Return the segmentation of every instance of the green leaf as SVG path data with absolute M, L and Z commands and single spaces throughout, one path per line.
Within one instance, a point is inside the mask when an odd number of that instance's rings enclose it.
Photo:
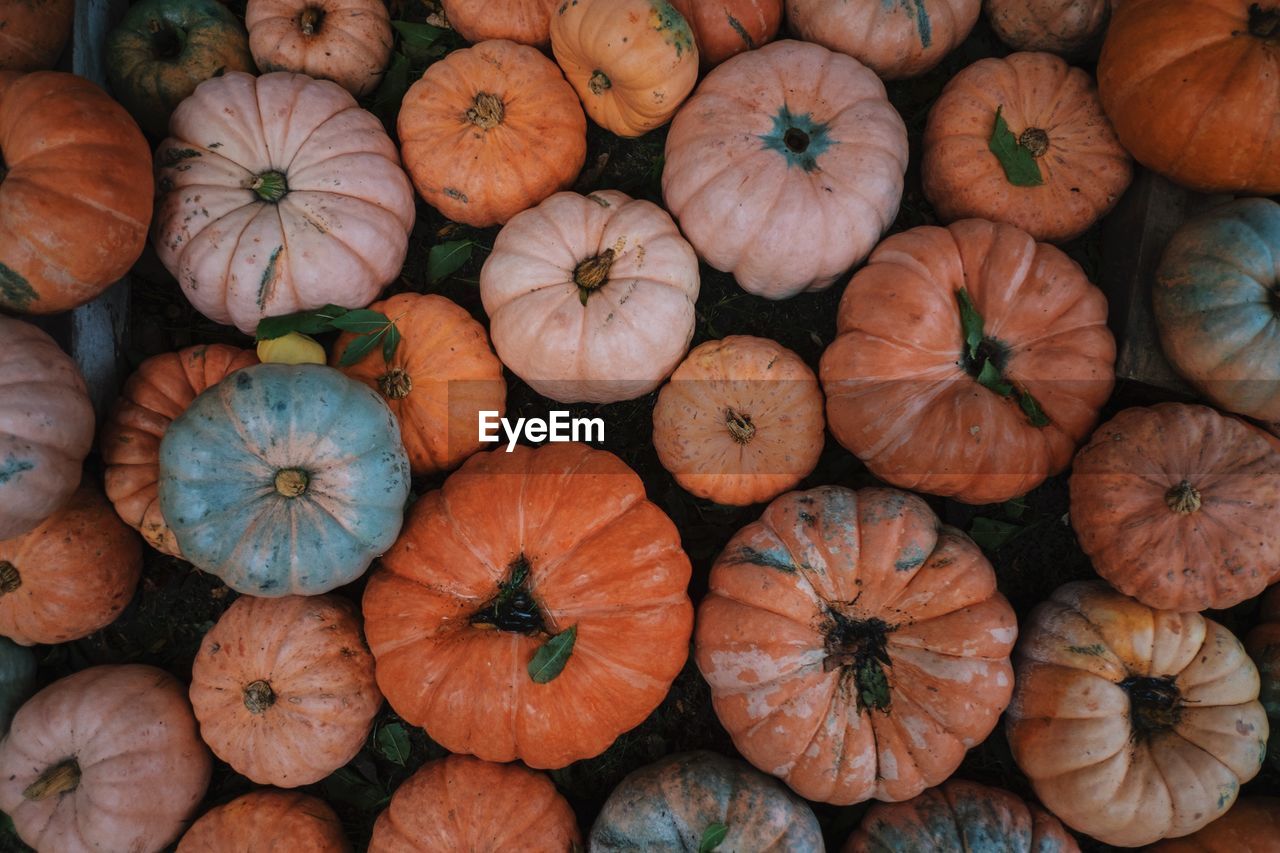
M 1025 497 L 1020 497 L 1008 500 L 1001 505 L 1005 516 L 1009 519 L 1014 520 L 1019 520 L 1024 516 L 1028 508 Z
M 394 323 L 389 326 L 383 339 L 382 352 L 384 363 L 390 363 L 401 340 L 401 334 Z
M 332 321 L 332 326 L 338 330 L 360 334 L 375 333 L 390 325 L 391 321 L 385 314 L 368 309 L 356 309 L 348 312 Z
M 463 239 L 445 242 L 432 247 L 428 256 L 427 275 L 429 283 L 434 284 L 443 281 L 467 263 L 471 256 L 474 243 L 470 240 Z
M 976 308 L 966 288 L 962 287 L 958 294 L 958 298 L 960 306 L 962 327 L 968 352 L 970 359 L 977 359 L 979 347 L 984 337 L 984 322 L 983 318 Z
M 996 157 L 1005 173 L 1007 179 L 1011 184 L 1021 187 L 1031 187 L 1043 185 L 1043 178 L 1035 158 L 1029 150 L 1021 145 L 1009 128 L 1002 114 L 1002 107 L 997 107 L 993 130 L 989 142 L 989 149 Z
M 576 640 L 576 624 L 550 639 L 537 650 L 527 667 L 528 674 L 535 683 L 543 684 L 551 681 L 561 673 L 568 661 Z
M 362 336 L 355 339 L 346 347 L 339 361 L 339 367 L 348 367 L 357 363 L 375 348 L 383 333 L 379 332 L 375 334 Z
M 326 778 L 323 783 L 327 799 L 348 804 L 362 810 L 375 811 L 383 807 L 390 797 L 378 786 L 373 784 L 348 767 L 342 767 Z
M 720 844 L 724 841 L 727 835 L 728 829 L 727 825 L 722 823 L 712 823 L 706 827 L 702 834 L 698 849 L 698 853 L 710 853 L 718 848 Z
M 409 60 L 398 51 L 393 54 L 389 65 L 372 97 L 371 110 L 390 125 L 398 113 L 400 105 L 411 83 L 412 72 Z
M 399 50 L 411 62 L 417 65 L 426 65 L 435 54 L 433 50 L 448 32 L 447 30 L 424 23 L 414 23 L 403 21 L 392 21 L 392 26 L 400 36 Z
M 315 334 L 331 330 L 335 320 L 348 313 L 347 309 L 340 306 L 330 304 L 318 309 L 261 319 L 256 332 L 256 340 L 272 340 L 294 332 L 305 334 Z
M 867 657 L 856 666 L 855 678 L 858 689 L 858 702 L 861 707 L 871 710 L 885 710 L 889 708 L 891 701 L 887 680 L 881 662 L 872 657 Z
M 405 766 L 410 756 L 411 748 L 408 734 L 403 725 L 399 723 L 394 722 L 382 726 L 376 737 L 377 751 L 386 759 L 400 766 Z
M 1013 392 L 1013 386 L 1003 379 L 999 371 L 990 360 L 985 360 L 977 378 L 978 383 L 1003 397 L 1011 397 Z
M 974 517 L 969 532 L 970 537 L 985 551 L 993 552 L 998 550 L 1024 529 L 1019 525 L 997 519 L 982 517 Z
M 1048 426 L 1051 422 L 1033 396 L 1024 388 L 1020 388 L 1018 401 L 1021 409 L 1027 416 L 1030 423 L 1037 428 Z

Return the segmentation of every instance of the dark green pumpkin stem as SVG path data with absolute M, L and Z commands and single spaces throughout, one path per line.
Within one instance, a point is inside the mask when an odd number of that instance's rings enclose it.
M 1181 717 L 1182 703 L 1180 692 L 1173 676 L 1156 677 L 1134 676 L 1122 681 L 1119 686 L 1129 694 L 1132 735 L 1136 740 L 1170 729 L 1178 723 Z
M 24 798 L 30 801 L 39 801 L 75 790 L 81 780 L 81 771 L 75 758 L 69 758 L 44 770 L 36 780 L 23 791 Z
M 788 128 L 783 135 L 783 142 L 787 149 L 797 154 L 803 154 L 808 148 L 811 140 L 809 134 L 798 128 Z
M 1259 3 L 1250 4 L 1248 30 L 1251 36 L 1266 40 L 1275 40 L 1280 39 L 1280 8 L 1263 9 Z
M 469 619 L 474 626 L 534 636 L 545 630 L 545 621 L 540 607 L 528 587 L 531 567 L 526 556 L 521 554 L 508 566 L 508 578 L 500 583 L 497 594 Z
M 0 561 L 0 596 L 10 593 L 18 589 L 21 585 L 21 578 L 17 568 L 11 562 L 5 561 Z
M 163 19 L 152 19 L 148 21 L 147 28 L 151 35 L 151 47 L 154 58 L 162 60 L 171 60 L 176 58 L 182 53 L 187 34 Z
M 823 665 L 824 672 L 842 670 L 853 679 L 859 709 L 887 711 L 892 703 L 885 670 L 892 665 L 887 650 L 887 637 L 895 629 L 879 619 L 859 620 L 847 616 L 835 610 L 829 610 L 825 641 L 826 656 Z
M 250 189 L 254 191 L 260 200 L 270 203 L 278 203 L 288 192 L 288 187 L 286 177 L 282 172 L 272 170 L 258 175 L 250 185 Z
M 961 363 L 963 369 L 981 385 L 999 396 L 1014 399 L 1032 426 L 1042 428 L 1052 423 L 1035 398 L 1027 389 L 1007 380 L 1004 375 L 1009 358 L 1009 348 L 1004 342 L 985 334 L 984 320 L 965 288 L 961 287 L 957 295 L 959 304 L 963 340 Z

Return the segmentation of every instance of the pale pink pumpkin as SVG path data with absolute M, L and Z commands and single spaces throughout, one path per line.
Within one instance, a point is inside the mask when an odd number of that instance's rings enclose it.
M 371 93 L 378 86 L 389 61 L 394 40 L 388 9 L 383 0 L 248 0 L 245 11 L 245 25 L 248 31 L 250 52 L 261 72 L 290 71 L 336 82 L 357 97 Z

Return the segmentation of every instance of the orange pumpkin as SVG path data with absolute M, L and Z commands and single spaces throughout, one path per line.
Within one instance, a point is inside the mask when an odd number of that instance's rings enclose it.
M 0 70 L 29 71 L 48 69 L 55 65 L 71 33 L 75 6 L 74 0 L 0 0 Z
M 1280 454 L 1261 430 L 1203 406 L 1168 403 L 1149 408 L 1130 408 L 1101 426 L 1075 459 L 1070 485 L 1070 518 L 1083 550 L 1089 555 L 1097 572 L 1122 592 L 1153 608 L 1181 611 L 1227 608 L 1257 595 L 1280 574 L 1280 539 L 1275 535 L 1280 509 Z
M 205 637 L 192 668 L 191 701 L 204 738 L 217 756 L 254 782 L 292 788 L 318 781 L 350 761 L 363 745 L 383 700 L 373 679 L 373 661 L 362 640 L 355 608 L 344 599 L 322 595 L 237 599 Z
M 369 306 L 392 319 L 403 337 L 389 363 L 376 353 L 340 370 L 379 392 L 399 422 L 401 435 L 414 476 L 428 475 L 453 468 L 482 447 L 477 428 L 479 411 L 505 412 L 506 387 L 501 364 L 491 349 L 485 329 L 463 309 L 443 296 L 403 293 Z M 344 332 L 334 346 L 331 363 L 336 367 L 346 350 L 358 336 Z
M 504 39 L 527 45 L 546 47 L 550 42 L 550 21 L 554 10 L 561 0 L 442 0 L 442 5 L 449 24 L 468 41 L 474 43 L 492 39 Z
M 60 312 L 87 303 L 123 276 L 139 257 L 145 244 L 152 211 L 151 150 L 134 120 L 100 88 L 84 78 L 61 72 L 37 72 L 25 75 L 0 70 L 0 222 L 0 310 L 42 314 Z
M 661 462 L 683 488 L 696 495 L 725 505 L 746 505 L 771 499 L 793 487 L 814 469 L 825 442 L 824 400 L 815 375 L 797 355 L 771 340 L 747 336 L 732 336 L 697 346 L 673 374 L 670 382 L 660 391 L 653 415 L 653 442 Z
M 981 59 L 952 78 L 931 110 L 924 137 L 922 171 L 924 191 L 940 219 L 947 222 L 970 217 L 1012 223 L 1038 240 L 1063 242 L 1079 236 L 1112 209 L 1132 180 L 1132 166 L 1127 152 L 1120 146 L 1097 98 L 1093 82 L 1087 73 L 1048 53 L 1016 53 L 1003 58 Z M 1006 156 L 1032 160 L 1035 170 L 1024 175 L 992 152 L 993 127 L 1003 120 L 1013 152 Z
M 1280 584 L 1270 588 L 1263 600 L 1259 623 L 1246 637 L 1246 648 L 1258 668 L 1260 677 L 1260 699 L 1268 715 L 1274 733 L 1268 744 L 1268 754 L 1271 765 L 1280 770 Z
M 414 503 L 398 541 L 368 582 L 363 601 L 367 636 L 375 657 L 378 683 L 395 712 L 452 752 L 466 752 L 494 762 L 519 759 L 536 768 L 557 768 L 601 753 L 622 733 L 641 723 L 661 701 L 686 660 L 693 613 L 686 589 L 692 571 L 674 524 L 646 498 L 640 478 L 614 455 L 571 442 L 476 454 L 439 489 Z
M 536 49 L 506 41 L 489 41 L 451 54 L 430 66 L 406 94 L 398 116 L 398 129 L 405 166 L 419 194 L 448 218 L 478 227 L 500 224 L 574 182 L 586 157 L 586 121 L 576 96 L 555 65 Z
M 160 442 L 173 419 L 183 413 L 198 394 L 219 382 L 232 371 L 258 363 L 254 352 L 222 344 L 192 346 L 177 352 L 160 354 L 144 361 L 126 383 L 115 407 L 102 429 L 99 444 L 106 468 L 104 478 L 106 493 L 125 522 L 140 532 L 148 544 L 166 554 L 182 557 L 178 543 L 162 517 L 158 502 L 158 459 Z
M 131 601 L 142 570 L 142 547 L 136 534 L 120 520 L 98 488 L 86 479 L 67 505 L 31 531 L 17 538 L 0 541 L 0 633 L 23 645 L 60 643 L 84 637 L 112 623 Z
M 874 798 L 891 801 L 908 799 L 948 778 L 970 748 L 987 737 L 1009 700 L 1014 680 L 1009 655 L 1018 631 L 1013 611 L 996 588 L 996 575 L 978 547 L 956 529 L 943 526 L 921 498 L 894 489 L 850 489 L 828 486 L 784 495 L 769 505 L 761 519 L 740 530 L 728 543 L 711 570 L 709 592 L 699 606 L 695 644 L 696 663 L 710 685 L 715 712 L 744 757 L 760 769 L 778 776 L 805 798 L 844 805 Z
M 1254 797 L 1240 798 L 1227 814 L 1197 832 L 1185 837 L 1163 841 L 1147 849 L 1149 853 L 1278 853 L 1280 849 L 1280 797 Z
M 1012 226 L 967 219 L 945 229 L 927 226 L 896 234 L 882 242 L 848 286 L 839 306 L 837 338 L 822 356 L 820 375 L 827 397 L 827 415 L 832 434 L 879 478 L 898 486 L 984 505 L 1021 495 L 1067 467 L 1078 444 L 1087 437 L 1114 385 L 1115 342 L 1106 325 L 1106 299 L 1070 258 L 1052 246 L 1039 243 Z
M 516 764 L 496 764 L 465 756 L 454 755 L 426 764 L 397 789 L 387 809 L 376 819 L 368 853 L 416 853 L 420 851 L 486 851 L 519 850 L 523 853 L 563 853 L 571 849 L 581 849 L 581 837 L 573 811 L 548 777 Z
M 1016 50 L 1031 51 L 1046 51 L 1069 56 L 1082 54 L 1096 48 L 1109 20 L 1114 0 L 984 0 L 984 10 L 992 29 L 1003 42 Z
M 667 0 L 576 0 L 560 4 L 551 18 L 551 44 L 555 58 L 582 101 L 588 116 L 606 130 L 623 137 L 636 137 L 667 123 L 695 86 L 699 67 L 698 49 L 687 21 Z
M 1280 7 L 1272 0 L 1127 0 L 1114 10 L 1097 68 L 1100 99 L 1123 145 L 1141 164 L 1187 187 L 1207 192 L 1266 195 L 1280 192 L 1280 127 L 1270 106 L 1280 100 L 1280 77 L 1275 56 L 1280 42 Z
M 349 853 L 351 847 L 344 836 L 341 823 L 331 807 L 319 798 L 296 792 L 266 789 L 251 792 L 210 810 L 191 825 L 178 844 L 177 853 L 250 853 L 295 850 L 311 853 Z
M 684 17 L 692 32 L 697 45 L 702 69 L 708 69 L 741 52 L 755 49 L 771 41 L 777 35 L 783 12 L 783 0 L 670 0 L 670 4 Z
M 1018 766 L 1030 778 L 1038 798 L 1064 823 L 1109 845 L 1137 846 L 1194 832 L 1224 814 L 1235 800 L 1241 784 L 1257 775 L 1265 751 L 1269 724 L 1258 700 L 1258 674 L 1239 641 L 1221 626 L 1196 614 L 1155 610 L 1114 591 L 1098 580 L 1066 584 L 1030 613 L 1018 648 L 1017 689 L 1006 717 L 1008 739 Z
M 261 72 L 287 71 L 304 73 L 313 78 L 332 80 L 358 97 L 371 93 L 379 84 L 390 59 L 394 36 L 387 7 L 383 0 L 249 0 L 245 8 L 245 24 L 254 61 Z

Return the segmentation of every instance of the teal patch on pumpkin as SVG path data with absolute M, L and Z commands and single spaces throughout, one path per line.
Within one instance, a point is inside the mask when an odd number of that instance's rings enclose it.
M 666 0 L 651 0 L 651 11 L 650 24 L 657 31 L 663 33 L 666 43 L 675 48 L 678 57 L 695 49 L 695 44 L 691 29 L 683 16 Z
M 23 473 L 34 469 L 34 462 L 27 459 L 23 459 L 16 457 L 10 453 L 6 457 L 2 465 L 0 463 L 0 485 L 8 484 L 11 480 L 15 480 Z
M 38 294 L 25 278 L 0 261 L 0 298 L 5 306 L 18 310 L 25 310 L 34 302 L 38 300 Z
M 931 21 L 926 6 L 927 0 L 881 0 L 883 8 L 887 11 L 892 10 L 896 5 L 908 13 L 914 15 L 916 28 L 923 48 L 929 48 L 932 43 Z
M 258 309 L 264 309 L 274 292 L 274 286 L 279 276 L 278 260 L 283 250 L 283 246 L 278 246 L 271 254 L 261 279 L 257 301 Z
M 836 141 L 830 137 L 828 125 L 815 120 L 810 113 L 795 116 L 784 103 L 773 119 L 773 127 L 770 132 L 759 136 L 765 148 L 779 153 L 786 157 L 789 166 L 800 168 L 807 172 L 818 170 L 818 158 Z

